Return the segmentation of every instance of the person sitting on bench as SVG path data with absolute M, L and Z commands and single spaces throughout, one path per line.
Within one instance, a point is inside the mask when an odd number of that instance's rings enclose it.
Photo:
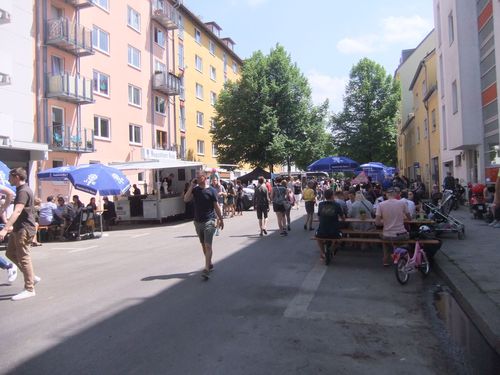
M 324 259 L 323 246 L 327 243 L 329 239 L 337 239 L 341 237 L 340 226 L 339 219 L 344 221 L 345 217 L 342 209 L 340 205 L 334 201 L 334 191 L 331 189 L 327 189 L 324 193 L 325 201 L 320 202 L 318 209 L 319 225 L 316 233 L 317 243 L 319 247 L 321 259 Z

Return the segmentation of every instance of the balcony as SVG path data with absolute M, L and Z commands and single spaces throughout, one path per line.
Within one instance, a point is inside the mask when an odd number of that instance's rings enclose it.
M 76 126 L 62 125 L 54 125 L 48 126 L 48 138 L 47 142 L 50 150 L 55 151 L 85 153 L 90 153 L 95 151 L 94 146 L 94 133 L 92 129 L 81 129 L 79 133 Z
M 11 17 L 10 13 L 2 9 L 0 9 L 0 25 L 2 24 L 6 24 L 11 22 Z
M 46 80 L 46 98 L 52 98 L 76 104 L 90 104 L 94 102 L 93 97 L 92 79 L 85 78 L 78 75 L 71 75 L 68 73 L 62 73 L 58 74 L 48 74 Z
M 86 8 L 92 6 L 94 6 L 94 1 L 92 0 L 66 0 L 66 4 L 67 3 L 73 6 L 74 8 L 79 9 Z
M 152 19 L 156 21 L 168 30 L 173 30 L 179 28 L 179 14 L 177 10 L 166 0 L 153 0 L 152 15 Z
M 180 79 L 175 74 L 167 72 L 158 71 L 153 74 L 153 89 L 168 95 L 180 95 Z
M 92 31 L 78 24 L 72 22 L 65 18 L 58 18 L 56 19 L 48 20 L 46 24 L 46 44 L 51 45 L 68 52 L 76 56 L 84 56 L 93 55 L 94 53 L 92 42 Z
M 0 72 L 0 86 L 9 85 L 11 84 L 11 78 L 9 74 Z

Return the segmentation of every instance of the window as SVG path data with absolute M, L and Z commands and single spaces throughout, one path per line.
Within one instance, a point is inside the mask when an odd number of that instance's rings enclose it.
M 209 52 L 213 55 L 215 55 L 216 51 L 216 46 L 214 41 L 210 40 L 209 41 Z
M 110 139 L 110 120 L 107 118 L 102 117 L 98 116 L 94 116 L 94 136 L 97 138 L 106 139 Z
M 179 26 L 178 31 L 178 37 L 181 39 L 185 38 L 184 37 L 184 20 L 181 14 L 179 14 L 178 21 Z
M 212 66 L 210 66 L 210 78 L 214 81 L 216 81 L 216 68 Z
M 185 137 L 181 137 L 180 140 L 180 157 L 183 161 L 186 157 L 186 139 Z
M 165 149 L 169 148 L 168 147 L 167 138 L 167 132 L 159 130 L 156 130 L 156 148 Z
M 179 80 L 179 91 L 180 91 L 179 95 L 179 99 L 181 100 L 185 100 L 185 90 L 184 81 L 184 77 L 180 77 Z
M 203 128 L 204 122 L 204 114 L 202 112 L 198 111 L 196 113 L 196 122 L 197 126 Z
M 178 48 L 178 61 L 179 69 L 184 69 L 184 47 L 182 43 L 179 43 Z
M 215 106 L 217 98 L 217 94 L 214 92 L 210 92 L 210 102 L 212 106 Z
M 453 42 L 454 40 L 454 24 L 453 13 L 451 12 L 448 17 L 448 30 L 449 42 L 450 46 Z
M 203 64 L 201 56 L 195 55 L 195 66 L 196 70 L 200 71 L 201 73 L 203 70 Z
M 437 127 L 436 118 L 436 111 L 434 108 L 431 113 L 431 119 L 432 127 L 432 131 L 435 131 Z
M 140 69 L 141 65 L 141 52 L 137 49 L 129 45 L 128 48 L 128 64 L 138 69 Z
M 165 115 L 166 113 L 166 101 L 164 97 L 159 96 L 155 96 L 155 112 Z
M 93 3 L 103 9 L 108 10 L 109 10 L 109 0 L 93 0 Z
M 51 56 L 51 67 L 52 73 L 53 75 L 57 75 L 63 73 L 64 71 L 64 60 L 60 57 L 56 56 L 52 55 L 54 56 Z
M 109 53 L 109 33 L 108 33 L 96 26 L 93 26 L 92 41 L 93 47 L 100 51 L 107 53 Z
M 223 53 L 223 59 L 224 73 L 228 72 L 227 71 L 227 57 L 226 53 Z
M 201 31 L 199 29 L 195 28 L 195 41 L 200 44 L 201 44 Z
M 55 168 L 62 167 L 64 164 L 63 160 L 53 160 L 52 163 L 52 168 Z
M 211 129 L 215 129 L 216 125 L 215 119 L 213 118 L 211 118 L 210 121 L 210 127 Z
M 102 95 L 109 96 L 109 76 L 105 74 L 95 70 L 93 72 L 93 89 L 94 93 L 100 94 Z
M 179 115 L 180 130 L 182 131 L 186 131 L 186 122 L 185 107 L 181 105 Z
M 139 13 L 130 7 L 128 7 L 127 10 L 127 23 L 130 27 L 139 32 L 140 32 L 140 21 L 141 21 Z
M 130 105 L 132 105 L 140 107 L 141 105 L 141 89 L 135 86 L 129 84 L 128 87 L 128 101 Z
M 154 42 L 163 47 L 165 46 L 165 36 L 164 32 L 160 29 L 156 27 L 154 29 Z
M 201 100 L 203 100 L 203 86 L 200 84 L 196 83 L 196 97 Z
M 428 136 L 428 121 L 426 117 L 424 120 L 424 138 L 427 138 Z
M 166 70 L 166 65 L 157 60 L 155 60 L 155 72 L 165 72 Z
M 455 81 L 453 81 L 452 86 L 452 106 L 453 114 L 457 113 L 458 111 L 458 95 L 457 82 Z
M 204 145 L 204 141 L 202 140 L 197 140 L 197 154 L 200 155 L 204 155 L 204 148 L 205 150 Z
M 141 145 L 142 143 L 142 127 L 137 125 L 131 124 L 129 124 L 129 142 L 132 144 Z
M 217 149 L 215 144 L 212 144 L 212 157 L 217 157 Z
M 235 74 L 238 73 L 238 67 L 237 63 L 233 61 L 232 65 L 232 69 Z

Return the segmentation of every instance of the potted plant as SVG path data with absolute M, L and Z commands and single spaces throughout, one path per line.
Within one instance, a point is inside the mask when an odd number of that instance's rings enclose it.
M 366 210 L 365 209 L 361 209 L 359 210 L 360 218 L 361 220 L 365 220 L 367 216 Z

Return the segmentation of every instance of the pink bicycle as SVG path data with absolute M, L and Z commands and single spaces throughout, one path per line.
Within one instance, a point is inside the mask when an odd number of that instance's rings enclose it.
M 408 282 L 411 273 L 414 273 L 420 271 L 425 278 L 430 272 L 430 264 L 426 254 L 417 239 L 415 246 L 415 250 L 413 256 L 410 257 L 409 251 L 407 249 L 400 247 L 395 248 L 393 252 L 393 263 L 396 265 L 395 270 L 396 277 L 399 283 L 404 285 Z

